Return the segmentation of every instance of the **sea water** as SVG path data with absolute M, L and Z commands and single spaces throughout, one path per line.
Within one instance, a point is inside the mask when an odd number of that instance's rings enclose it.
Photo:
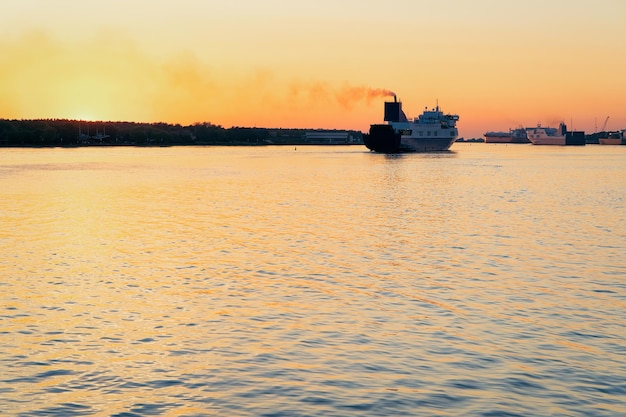
M 626 416 L 626 146 L 538 147 L 531 145 L 456 143 L 448 153 L 392 155 L 372 154 L 363 147 L 219 147 L 23 149 L 0 149 L 0 414 L 8 416 L 398 416 Z

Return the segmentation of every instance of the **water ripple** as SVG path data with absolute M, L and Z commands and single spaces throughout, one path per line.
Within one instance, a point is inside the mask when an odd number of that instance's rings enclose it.
M 566 152 L 532 147 L 462 147 L 444 158 L 414 154 L 388 158 L 347 147 L 312 147 L 293 153 L 280 148 L 224 148 L 102 149 L 7 151 L 0 165 L 17 165 L 20 174 L 0 179 L 0 324 L 0 394 L 4 414 L 19 416 L 146 416 L 151 415 L 324 416 L 389 415 L 460 416 L 526 416 L 533 415 L 614 416 L 626 414 L 626 345 L 623 336 L 626 295 L 623 259 L 625 224 L 621 216 L 626 150 L 586 146 Z

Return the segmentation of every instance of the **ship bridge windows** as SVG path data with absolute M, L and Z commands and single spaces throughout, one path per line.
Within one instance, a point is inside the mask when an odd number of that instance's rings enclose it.
M 412 134 L 412 130 L 410 129 L 403 129 L 399 130 L 400 135 L 406 136 L 410 136 Z

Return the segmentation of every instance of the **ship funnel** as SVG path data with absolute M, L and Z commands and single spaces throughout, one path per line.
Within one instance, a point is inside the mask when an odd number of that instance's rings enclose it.
M 390 122 L 406 122 L 407 120 L 406 116 L 402 109 L 402 103 L 397 101 L 395 94 L 393 102 L 384 102 L 384 120 Z

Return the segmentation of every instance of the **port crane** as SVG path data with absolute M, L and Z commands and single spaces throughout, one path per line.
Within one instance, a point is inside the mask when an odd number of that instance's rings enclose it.
M 609 116 L 607 116 L 602 126 L 601 132 L 602 132 L 606 131 L 606 127 L 609 119 Z

